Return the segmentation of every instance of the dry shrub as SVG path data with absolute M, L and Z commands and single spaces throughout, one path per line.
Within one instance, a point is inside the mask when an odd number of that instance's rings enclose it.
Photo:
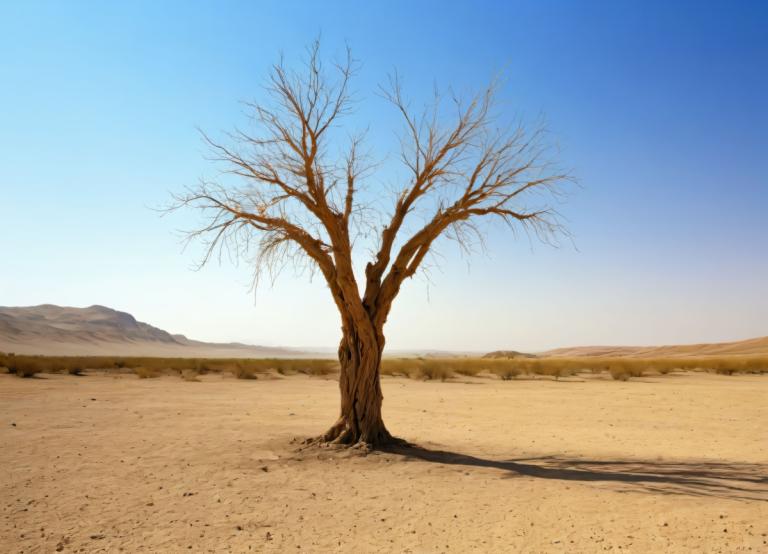
M 303 367 L 299 369 L 300 372 L 315 376 L 323 376 L 338 373 L 340 370 L 339 364 L 332 360 L 306 360 L 302 365 Z
M 183 380 L 191 382 L 200 382 L 199 373 L 195 370 L 189 369 L 185 369 L 187 370 L 182 370 L 180 374 Z
M 768 360 L 764 357 L 752 357 L 746 359 L 743 361 L 744 367 L 744 371 L 751 373 L 761 374 L 768 371 Z
M 414 359 L 392 358 L 384 358 L 381 363 L 380 372 L 383 375 L 398 376 L 413 377 L 417 370 L 418 366 L 418 360 Z
M 625 381 L 629 380 L 630 376 L 629 372 L 622 368 L 611 368 L 610 373 L 611 377 L 615 380 Z
M 61 364 L 62 368 L 70 375 L 77 376 L 81 376 L 84 370 L 84 366 L 79 359 L 74 359 L 66 361 L 68 363 Z
M 482 371 L 488 369 L 493 366 L 493 360 L 473 359 L 457 359 L 455 360 L 445 361 L 446 368 L 457 374 L 467 376 L 475 376 Z
M 0 353 L 0 367 L 4 368 L 8 373 L 13 374 L 16 372 L 15 353 Z
M 138 377 L 142 379 L 149 378 L 154 378 L 159 377 L 159 373 L 156 369 L 147 367 L 140 366 L 134 368 L 134 372 Z
M 257 376 L 253 368 L 245 366 L 241 364 L 236 364 L 231 370 L 232 373 L 236 378 L 250 380 L 257 379 Z
M 203 375 L 210 373 L 211 369 L 209 365 L 206 361 L 196 360 L 195 363 L 195 369 L 198 375 Z
M 287 375 L 299 373 L 314 376 L 323 376 L 339 372 L 339 365 L 335 360 L 327 359 L 274 359 L 272 360 L 264 360 L 275 370 L 282 375 Z M 268 369 L 264 366 L 263 370 Z
M 609 364 L 609 372 L 612 378 L 616 380 L 626 381 L 631 377 L 641 377 L 644 373 L 643 367 L 647 363 L 641 360 L 625 359 L 612 359 Z
M 36 375 L 37 371 L 34 367 L 27 365 L 26 366 L 16 367 L 15 372 L 16 376 L 23 378 L 30 378 Z
M 9 367 L 9 371 L 15 373 L 18 377 L 27 378 L 33 377 L 38 373 L 44 372 L 47 368 L 45 363 L 36 357 L 15 356 L 14 359 Z
M 420 377 L 426 380 L 432 380 L 441 379 L 439 380 L 444 381 L 453 376 L 453 371 L 444 361 L 438 360 L 421 360 L 422 362 L 419 371 Z
M 522 373 L 519 369 L 510 367 L 502 370 L 497 373 L 502 380 L 510 380 L 514 379 Z

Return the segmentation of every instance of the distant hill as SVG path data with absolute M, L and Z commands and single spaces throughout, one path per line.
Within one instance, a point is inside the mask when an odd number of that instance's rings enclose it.
M 540 356 L 569 357 L 642 357 L 649 358 L 658 357 L 720 356 L 731 355 L 768 355 L 768 336 L 740 341 L 719 343 L 707 343 L 684 345 L 650 346 L 637 347 L 633 346 L 589 346 L 560 348 L 541 353 Z
M 310 353 L 291 349 L 247 345 L 238 343 L 208 343 L 189 339 L 183 335 L 173 334 L 145 323 L 137 321 L 131 314 L 96 305 L 85 308 L 64 307 L 47 304 L 33 307 L 0 307 L 0 351 L 28 354 L 59 355 L 99 355 L 205 357 L 303 357 Z
M 536 356 L 532 354 L 524 353 L 512 350 L 501 350 L 499 351 L 495 351 L 485 354 L 482 358 L 499 359 L 529 358 L 535 358 Z

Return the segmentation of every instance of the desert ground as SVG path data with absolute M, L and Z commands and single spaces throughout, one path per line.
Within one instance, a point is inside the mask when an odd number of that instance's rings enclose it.
M 0 552 L 513 552 L 768 552 L 768 375 L 725 375 L 683 373 L 621 381 L 592 378 L 499 380 L 462 378 L 443 383 L 385 377 L 385 420 L 393 433 L 419 446 L 369 454 L 313 448 L 301 450 L 301 439 L 321 433 L 334 420 L 338 407 L 338 386 L 332 377 L 278 376 L 243 381 L 219 374 L 202 376 L 198 383 L 167 377 L 140 380 L 134 375 L 90 374 L 84 376 L 44 375 L 29 380 L 0 374 L 0 502 Z

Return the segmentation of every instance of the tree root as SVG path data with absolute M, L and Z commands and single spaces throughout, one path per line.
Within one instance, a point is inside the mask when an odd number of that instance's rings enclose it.
M 307 439 L 302 443 L 307 447 L 314 446 L 321 447 L 344 448 L 365 451 L 379 450 L 394 446 L 401 446 L 409 444 L 405 440 L 392 436 L 382 424 L 372 432 L 362 433 L 349 425 L 345 419 L 341 418 L 325 433 L 319 436 Z

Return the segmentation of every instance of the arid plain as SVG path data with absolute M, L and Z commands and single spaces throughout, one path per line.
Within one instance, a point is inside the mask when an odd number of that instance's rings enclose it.
M 678 372 L 621 382 L 602 376 L 578 375 L 564 379 L 531 378 L 507 381 L 460 376 L 443 382 L 384 377 L 385 419 L 392 432 L 419 447 L 365 454 L 314 448 L 301 450 L 300 440 L 322 432 L 338 413 L 338 385 L 334 377 L 263 375 L 256 380 L 240 380 L 221 374 L 204 375 L 195 383 L 168 376 L 140 380 L 134 375 L 91 372 L 84 376 L 44 374 L 30 380 L 0 374 L 0 447 L 2 515 L 0 522 L 0 549 L 4 552 L 262 552 L 768 552 L 768 376 Z

